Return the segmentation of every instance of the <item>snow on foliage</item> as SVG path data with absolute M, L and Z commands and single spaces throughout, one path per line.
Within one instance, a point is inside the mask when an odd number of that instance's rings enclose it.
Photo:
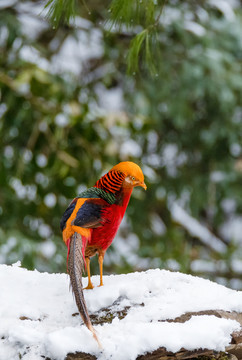
M 226 245 L 218 238 L 213 234 L 204 226 L 197 220 L 191 216 L 181 207 L 175 202 L 173 202 L 170 207 L 171 212 L 172 214 L 172 218 L 179 223 L 183 225 L 185 229 L 187 229 L 190 234 L 194 236 L 199 238 L 201 241 L 203 243 L 217 252 L 221 253 L 225 253 L 226 251 Z
M 63 360 L 68 352 L 82 351 L 96 355 L 98 359 L 134 360 L 140 354 L 152 351 L 162 346 L 166 347 L 168 351 L 176 352 L 183 347 L 189 350 L 204 348 L 222 351 L 230 342 L 232 332 L 240 329 L 240 325 L 237 321 L 220 318 L 214 316 L 202 315 L 193 316 L 186 323 L 168 322 L 164 320 L 175 318 L 187 312 L 217 309 L 242 312 L 242 292 L 235 291 L 207 280 L 193 276 L 156 269 L 144 272 L 104 277 L 105 287 L 96 287 L 91 291 L 85 291 L 85 296 L 90 314 L 101 316 L 105 312 L 105 308 L 109 307 L 114 317 L 112 321 L 94 326 L 97 332 L 103 347 L 101 352 L 91 334 L 83 324 L 79 316 L 72 316 L 77 310 L 72 295 L 69 291 L 69 282 L 67 274 L 55 274 L 41 273 L 20 268 L 18 264 L 14 266 L 0 265 L 0 282 L 1 286 L 0 301 L 0 316 L 1 320 L 0 329 L 0 359 L 13 360 L 21 358 L 25 360 L 31 359 L 40 360 L 45 356 L 55 359 Z M 125 317 L 119 320 L 117 314 L 125 309 L 127 313 Z M 99 280 L 98 276 L 94 276 L 93 281 L 96 286 Z

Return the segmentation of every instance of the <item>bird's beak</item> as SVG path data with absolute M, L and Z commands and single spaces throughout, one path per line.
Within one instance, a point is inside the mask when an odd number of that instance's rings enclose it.
M 140 182 L 138 186 L 140 186 L 144 188 L 146 191 L 147 187 L 146 184 L 144 182 Z

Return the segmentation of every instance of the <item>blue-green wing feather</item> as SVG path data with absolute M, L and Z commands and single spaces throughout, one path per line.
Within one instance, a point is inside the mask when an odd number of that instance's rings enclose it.
M 78 195 L 78 198 L 90 198 L 88 199 L 95 198 L 99 198 L 105 200 L 110 205 L 115 203 L 117 199 L 116 198 L 115 194 L 107 192 L 104 190 L 99 188 L 93 187 L 91 187 Z

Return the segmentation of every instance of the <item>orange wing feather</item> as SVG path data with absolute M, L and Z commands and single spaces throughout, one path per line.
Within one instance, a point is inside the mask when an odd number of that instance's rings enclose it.
M 77 200 L 76 205 L 71 215 L 68 220 L 67 220 L 65 229 L 63 231 L 63 239 L 66 245 L 68 241 L 75 232 L 79 233 L 80 235 L 85 237 L 85 238 L 89 239 L 91 235 L 91 230 L 89 229 L 83 228 L 79 226 L 72 225 L 72 224 L 76 217 L 77 212 L 80 208 L 85 202 L 85 201 L 89 199 L 83 198 L 81 198 Z

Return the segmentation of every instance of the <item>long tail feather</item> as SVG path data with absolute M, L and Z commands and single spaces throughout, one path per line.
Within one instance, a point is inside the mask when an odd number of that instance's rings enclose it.
M 69 248 L 68 266 L 68 270 L 70 278 L 71 285 L 79 312 L 84 322 L 88 329 L 92 332 L 93 336 L 98 343 L 99 347 L 102 348 L 95 331 L 93 327 L 87 310 L 86 303 L 84 298 L 82 280 L 82 273 L 85 268 L 85 263 L 82 250 L 83 244 L 81 234 L 75 233 L 71 238 Z

